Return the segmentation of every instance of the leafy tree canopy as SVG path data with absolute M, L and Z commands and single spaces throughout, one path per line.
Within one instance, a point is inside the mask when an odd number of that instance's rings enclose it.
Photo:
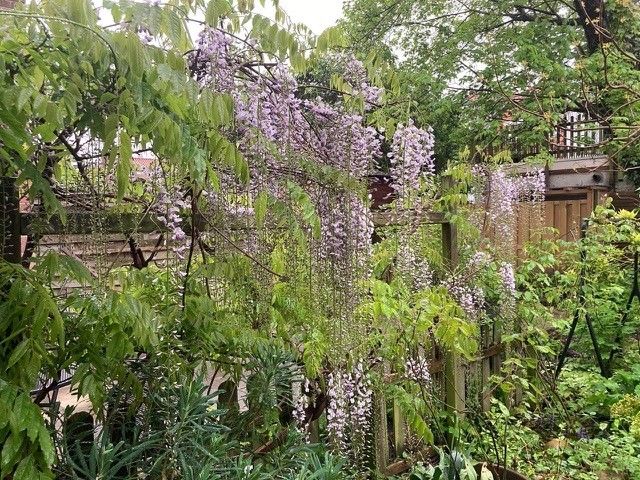
M 615 160 L 629 168 L 635 165 L 634 154 L 638 139 L 640 87 L 639 57 L 640 9 L 636 3 L 626 0 L 549 1 L 475 0 L 468 2 L 441 0 L 426 2 L 411 0 L 350 0 L 346 6 L 346 20 L 353 44 L 368 51 L 393 52 L 409 78 L 425 120 L 431 120 L 437 133 L 450 131 L 451 127 L 442 127 L 444 120 L 458 119 L 462 130 L 447 139 L 457 146 L 478 142 L 485 145 L 498 135 L 505 118 L 519 121 L 521 141 L 540 142 L 565 111 L 578 111 L 588 113 L 613 130 L 614 138 L 609 149 Z M 448 115 L 453 105 L 456 115 Z

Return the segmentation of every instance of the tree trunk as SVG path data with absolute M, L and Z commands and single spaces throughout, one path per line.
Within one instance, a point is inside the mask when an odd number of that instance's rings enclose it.
M 574 6 L 578 15 L 581 25 L 584 31 L 588 49 L 588 53 L 592 54 L 598 50 L 602 44 L 610 41 L 609 24 L 604 6 L 604 0 L 574 0 Z

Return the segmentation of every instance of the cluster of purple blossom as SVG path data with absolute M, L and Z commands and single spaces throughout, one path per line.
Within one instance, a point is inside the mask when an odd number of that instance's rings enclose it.
M 427 260 L 417 253 L 414 248 L 410 245 L 409 239 L 405 236 L 401 236 L 398 240 L 398 246 L 396 268 L 399 274 L 402 275 L 415 291 L 423 290 L 433 285 L 434 279 L 434 274 Z
M 474 273 L 480 270 L 488 265 L 492 261 L 491 256 L 487 253 L 483 251 L 476 251 L 469 260 L 468 265 L 469 269 Z
M 482 203 L 488 196 L 487 209 L 486 213 L 497 234 L 504 238 L 511 238 L 514 231 L 515 211 L 519 202 L 524 201 L 540 202 L 544 199 L 546 190 L 545 171 L 540 169 L 531 171 L 524 174 L 509 175 L 507 171 L 503 168 L 492 170 L 483 165 L 474 165 L 472 172 L 474 179 L 480 180 L 469 193 L 469 203 Z
M 296 423 L 298 430 L 306 434 L 308 429 L 308 425 L 307 410 L 310 404 L 311 384 L 309 380 L 305 378 L 301 386 L 301 391 L 299 396 L 296 401 L 293 413 L 293 417 Z
M 190 68 L 202 88 L 226 94 L 233 100 L 234 124 L 229 140 L 237 147 L 247 163 L 249 172 L 248 185 L 242 184 L 223 168 L 217 172 L 222 192 L 244 192 L 250 197 L 258 192 L 267 191 L 270 197 L 285 204 L 292 202 L 288 181 L 300 186 L 311 200 L 319 219 L 320 238 L 311 242 L 313 274 L 319 276 L 339 272 L 338 281 L 332 283 L 336 300 L 327 314 L 346 323 L 355 313 L 362 289 L 358 280 L 368 271 L 372 250 L 373 221 L 367 198 L 355 192 L 365 185 L 372 168 L 382 156 L 383 137 L 367 120 L 354 102 L 333 101 L 302 95 L 296 79 L 286 65 L 272 58 L 267 62 L 255 44 L 234 37 L 222 29 L 208 28 L 200 34 L 195 51 L 189 55 Z M 421 179 L 434 174 L 433 131 L 418 128 L 410 121 L 397 129 L 393 139 L 392 168 L 396 188 L 407 196 L 423 184 Z M 379 103 L 384 92 L 369 81 L 366 66 L 351 55 L 335 54 L 328 59 L 351 87 L 352 93 L 365 99 L 365 110 Z M 207 199 L 217 213 L 234 220 L 252 214 L 249 201 L 231 202 L 208 195 Z M 413 281 L 415 288 L 423 288 L 433 281 L 427 263 L 414 259 Z M 327 178 L 340 179 L 334 186 Z
M 348 81 L 354 90 L 354 93 L 362 96 L 365 103 L 365 109 L 369 110 L 380 103 L 384 90 L 371 84 L 369 80 L 367 71 L 363 63 L 352 55 L 347 53 L 338 53 L 333 55 L 331 59 L 333 64 L 340 70 L 346 81 Z
M 202 86 L 229 93 L 234 100 L 237 140 L 238 147 L 248 161 L 250 173 L 249 191 L 266 188 L 272 196 L 287 202 L 287 189 L 282 187 L 283 180 L 297 179 L 313 200 L 321 222 L 320 255 L 333 263 L 352 264 L 354 258 L 367 259 L 371 252 L 371 235 L 373 226 L 367 203 L 353 193 L 319 191 L 303 177 L 305 169 L 295 163 L 301 160 L 335 168 L 357 182 L 365 180 L 373 163 L 381 154 L 381 137 L 374 128 L 367 125 L 362 115 L 346 111 L 345 106 L 329 104 L 320 99 L 302 100 L 298 94 L 298 84 L 288 68 L 282 64 L 268 67 L 269 75 L 262 75 L 257 71 L 250 76 L 236 79 L 239 67 L 251 63 L 243 55 L 251 55 L 252 49 L 235 48 L 233 37 L 218 29 L 206 29 L 200 36 L 197 49 L 191 56 L 192 67 Z M 375 90 L 365 90 L 368 83 L 366 68 L 351 56 L 339 55 L 335 59 L 338 69 L 347 74 L 348 80 L 368 92 L 365 96 L 373 97 Z M 228 59 L 233 51 L 238 59 Z
M 196 45 L 196 49 L 190 57 L 190 68 L 196 74 L 196 78 L 202 83 L 221 92 L 229 92 L 233 90 L 234 84 L 234 65 L 231 59 L 230 51 L 231 47 L 231 37 L 220 30 L 216 28 L 206 28 L 200 34 Z
M 498 271 L 502 281 L 504 291 L 505 291 L 509 298 L 514 298 L 516 291 L 516 284 L 514 268 L 512 264 L 503 261 Z
M 351 372 L 342 371 L 338 370 L 329 374 L 327 394 L 329 399 L 327 410 L 327 428 L 330 439 L 336 449 L 343 451 L 349 446 L 353 457 L 357 459 L 365 450 L 367 434 L 369 428 L 372 409 L 372 392 L 371 383 L 364 369 L 362 362 L 358 362 Z
M 545 198 L 546 188 L 546 175 L 544 169 L 535 169 L 527 172 L 519 178 L 519 187 L 520 201 L 542 202 Z
M 137 32 L 141 42 L 144 44 L 148 44 L 152 42 L 154 37 L 153 36 L 150 31 L 150 30 L 145 27 L 140 27 Z
M 424 385 L 428 385 L 432 379 L 429 370 L 429 363 L 424 357 L 420 356 L 408 357 L 405 363 L 405 374 L 406 378 L 419 384 Z
M 340 194 L 332 197 L 326 190 L 321 197 L 317 199 L 317 210 L 321 220 L 321 242 L 318 248 L 321 257 L 330 259 L 334 262 L 341 262 L 350 257 L 349 253 L 355 256 L 356 264 L 360 264 L 359 259 L 368 257 L 372 248 L 371 242 L 374 226 L 368 206 L 355 194 Z
M 169 193 L 162 185 L 157 193 L 156 208 L 156 218 L 169 232 L 170 247 L 174 253 L 179 259 L 183 259 L 185 252 L 188 248 L 186 240 L 187 236 L 182 228 L 182 218 L 179 212 L 190 209 L 190 205 L 184 199 L 184 195 L 179 189 L 175 188 Z
M 434 136 L 431 128 L 426 130 L 416 127 L 411 119 L 407 125 L 399 125 L 394 134 L 390 153 L 388 154 L 390 161 L 390 167 L 391 185 L 401 199 L 406 198 L 411 192 L 420 188 L 421 179 L 434 175 L 435 169 L 435 162 L 433 150 L 434 146 Z
M 504 170 L 499 170 L 492 173 L 490 180 L 491 184 L 490 199 L 490 215 L 495 227 L 501 234 L 510 236 L 511 232 L 513 217 L 519 196 L 519 182 L 512 177 L 508 176 Z
M 456 277 L 452 277 L 442 282 L 449 293 L 456 301 L 465 312 L 469 320 L 476 320 L 485 307 L 485 297 L 484 292 L 480 286 L 471 286 L 465 283 L 462 278 Z

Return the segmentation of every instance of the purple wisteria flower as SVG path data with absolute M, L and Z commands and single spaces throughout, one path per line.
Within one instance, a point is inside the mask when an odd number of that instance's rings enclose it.
M 450 294 L 456 301 L 464 311 L 469 320 L 477 320 L 480 314 L 483 310 L 485 306 L 485 298 L 484 291 L 479 286 L 469 286 L 460 278 L 451 278 L 444 281 L 443 284 Z
M 470 269 L 475 271 L 485 267 L 491 262 L 491 257 L 488 253 L 481 251 L 477 251 L 469 260 L 468 264 Z
M 405 364 L 405 375 L 407 379 L 423 385 L 428 385 L 432 379 L 429 370 L 429 363 L 424 357 L 420 356 L 415 357 L 407 357 Z
M 434 138 L 432 129 L 423 130 L 415 126 L 411 119 L 407 125 L 399 125 L 394 134 L 391 151 L 388 155 L 391 163 L 390 171 L 391 185 L 396 191 L 400 198 L 404 198 L 420 187 L 420 179 L 432 176 L 435 172 L 435 161 L 433 152 L 434 144 Z
M 509 297 L 515 296 L 516 290 L 516 285 L 514 268 L 512 264 L 505 262 L 503 262 L 500 267 L 498 272 L 501 278 L 504 290 Z
M 231 48 L 231 37 L 220 30 L 215 28 L 206 28 L 199 35 L 196 45 L 197 49 L 190 57 L 192 71 L 196 72 L 197 79 L 203 84 L 222 92 L 228 92 L 234 89 L 234 65 L 231 59 L 229 52 Z
M 305 434 L 307 438 L 309 424 L 306 412 L 310 404 L 311 384 L 309 380 L 305 378 L 301 386 L 300 396 L 296 400 L 293 416 L 297 429 Z
M 515 227 L 516 209 L 519 202 L 531 202 L 538 203 L 544 200 L 546 191 L 545 171 L 540 169 L 527 172 L 523 174 L 509 174 L 503 166 L 491 171 L 487 166 L 478 164 L 472 167 L 472 174 L 475 182 L 468 194 L 470 203 L 487 206 L 486 216 L 495 230 L 497 237 L 505 239 L 513 238 Z
M 188 249 L 187 236 L 182 227 L 182 218 L 180 214 L 181 210 L 189 210 L 190 206 L 184 199 L 184 194 L 177 188 L 170 193 L 162 186 L 158 190 L 156 205 L 156 218 L 169 232 L 170 245 L 173 252 L 179 259 L 183 259 L 186 250 Z
M 327 411 L 327 428 L 330 439 L 335 448 L 343 452 L 349 452 L 355 461 L 360 460 L 365 452 L 366 444 L 372 411 L 372 390 L 370 381 L 364 370 L 363 362 L 358 362 L 351 372 L 337 370 L 329 375 L 327 393 L 329 400 Z
M 398 274 L 402 275 L 415 291 L 419 291 L 432 286 L 434 281 L 434 274 L 429 264 L 425 258 L 418 253 L 411 246 L 408 238 L 401 236 L 398 241 L 398 246 L 396 266 Z

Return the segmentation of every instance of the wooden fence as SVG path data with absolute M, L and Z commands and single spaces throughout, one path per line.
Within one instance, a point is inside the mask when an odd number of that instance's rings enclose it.
M 569 192 L 555 192 L 547 195 L 544 201 L 535 203 L 523 202 L 517 206 L 513 218 L 515 223 L 512 233 L 513 237 L 505 237 L 504 232 L 497 231 L 492 225 L 485 229 L 484 234 L 488 241 L 494 245 L 499 245 L 505 253 L 513 258 L 522 258 L 526 244 L 542 239 L 561 240 L 571 242 L 580 239 L 580 226 L 583 219 L 588 218 L 595 207 L 601 202 L 602 196 L 600 191 L 593 189 L 575 189 Z
M 501 340 L 501 331 L 497 321 L 480 327 L 480 352 L 476 359 L 468 361 L 457 355 L 442 351 L 434 345 L 429 354 L 429 369 L 436 393 L 450 412 L 462 416 L 472 409 L 488 412 L 493 391 L 492 375 L 499 373 L 505 353 Z M 383 474 L 396 475 L 409 466 L 400 458 L 405 449 L 408 430 L 407 422 L 398 404 L 394 402 L 388 402 L 380 391 L 374 394 L 374 414 L 373 431 L 375 462 L 377 470 Z M 440 224 L 442 228 L 442 253 L 446 266 L 452 270 L 456 268 L 458 261 L 457 230 L 454 224 L 450 223 L 440 214 L 429 212 L 412 212 L 412 221 L 424 224 Z M 379 213 L 374 213 L 374 223 L 378 229 L 391 225 L 400 225 L 407 220 L 396 218 L 393 213 Z

